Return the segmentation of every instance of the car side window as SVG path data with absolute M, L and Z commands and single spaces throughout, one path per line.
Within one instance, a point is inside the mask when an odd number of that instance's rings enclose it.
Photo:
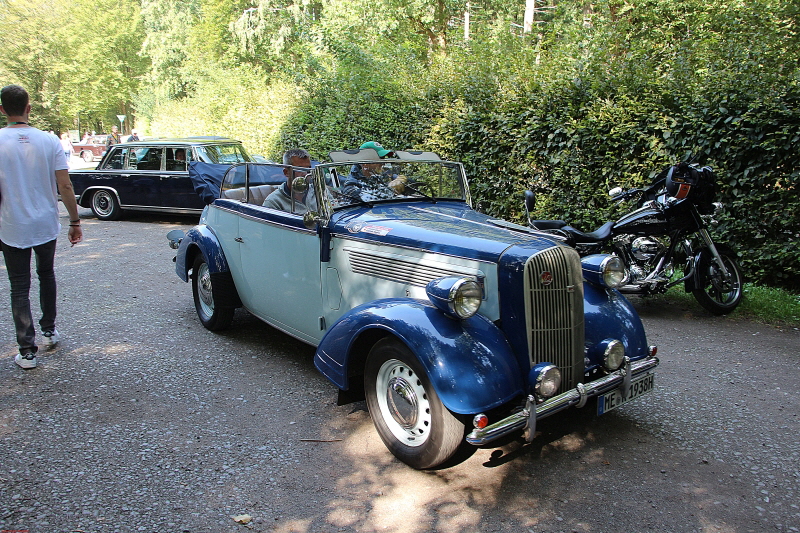
M 143 147 L 135 149 L 129 158 L 129 169 L 157 171 L 162 169 L 162 165 L 163 147 Z
M 103 165 L 102 170 L 123 169 L 125 150 L 122 148 L 114 148 L 108 157 Z
M 193 160 L 193 157 L 191 147 L 166 147 L 166 157 L 165 170 L 170 171 L 186 171 L 188 163 Z

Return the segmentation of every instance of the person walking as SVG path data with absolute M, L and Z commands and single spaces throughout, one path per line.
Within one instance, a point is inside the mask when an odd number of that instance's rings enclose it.
M 68 239 L 73 246 L 82 240 L 83 236 L 75 195 L 69 176 L 67 162 L 59 139 L 27 124 L 31 108 L 27 91 L 18 85 L 9 85 L 0 89 L 0 112 L 8 117 L 8 125 L 0 130 L 0 241 L 11 288 L 11 305 L 19 352 L 15 358 L 15 363 L 25 370 L 37 367 L 35 333 L 29 299 L 31 276 L 31 250 L 36 256 L 36 270 L 39 280 L 42 317 L 39 322 L 46 347 L 53 347 L 59 342 L 59 334 L 55 326 L 56 312 L 56 282 L 54 268 L 56 240 L 61 228 L 59 221 L 58 192 L 69 214 Z
M 67 163 L 69 163 L 72 154 L 74 149 L 68 133 L 65 132 L 61 134 L 61 138 L 60 142 L 66 158 Z
M 121 143 L 121 138 L 117 126 L 112 126 L 111 130 L 111 134 L 107 137 L 107 141 L 106 146 L 107 149 L 114 145 Z

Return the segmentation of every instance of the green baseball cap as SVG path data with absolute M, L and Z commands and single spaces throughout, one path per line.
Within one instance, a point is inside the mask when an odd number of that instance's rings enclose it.
M 394 151 L 386 149 L 379 143 L 375 141 L 370 141 L 362 144 L 358 149 L 374 149 L 378 154 L 378 156 L 382 158 L 388 156 L 394 155 Z

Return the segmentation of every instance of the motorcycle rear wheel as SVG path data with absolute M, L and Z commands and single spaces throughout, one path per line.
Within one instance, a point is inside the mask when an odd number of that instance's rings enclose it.
M 699 304 L 714 315 L 722 315 L 727 314 L 734 310 L 740 303 L 743 295 L 742 278 L 741 271 L 732 251 L 718 249 L 721 258 L 730 276 L 726 278 L 719 267 L 710 254 L 706 255 L 698 266 L 696 274 L 701 288 L 695 289 L 691 292 Z

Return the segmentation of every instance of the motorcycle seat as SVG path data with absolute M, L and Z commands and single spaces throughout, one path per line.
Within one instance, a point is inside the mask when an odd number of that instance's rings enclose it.
M 534 229 L 541 230 L 549 230 L 560 229 L 568 226 L 566 222 L 562 220 L 531 220 L 530 224 Z
M 593 232 L 584 233 L 570 226 L 566 225 L 558 229 L 566 233 L 575 243 L 586 244 L 598 243 L 607 240 L 611 235 L 615 221 L 609 221 Z

